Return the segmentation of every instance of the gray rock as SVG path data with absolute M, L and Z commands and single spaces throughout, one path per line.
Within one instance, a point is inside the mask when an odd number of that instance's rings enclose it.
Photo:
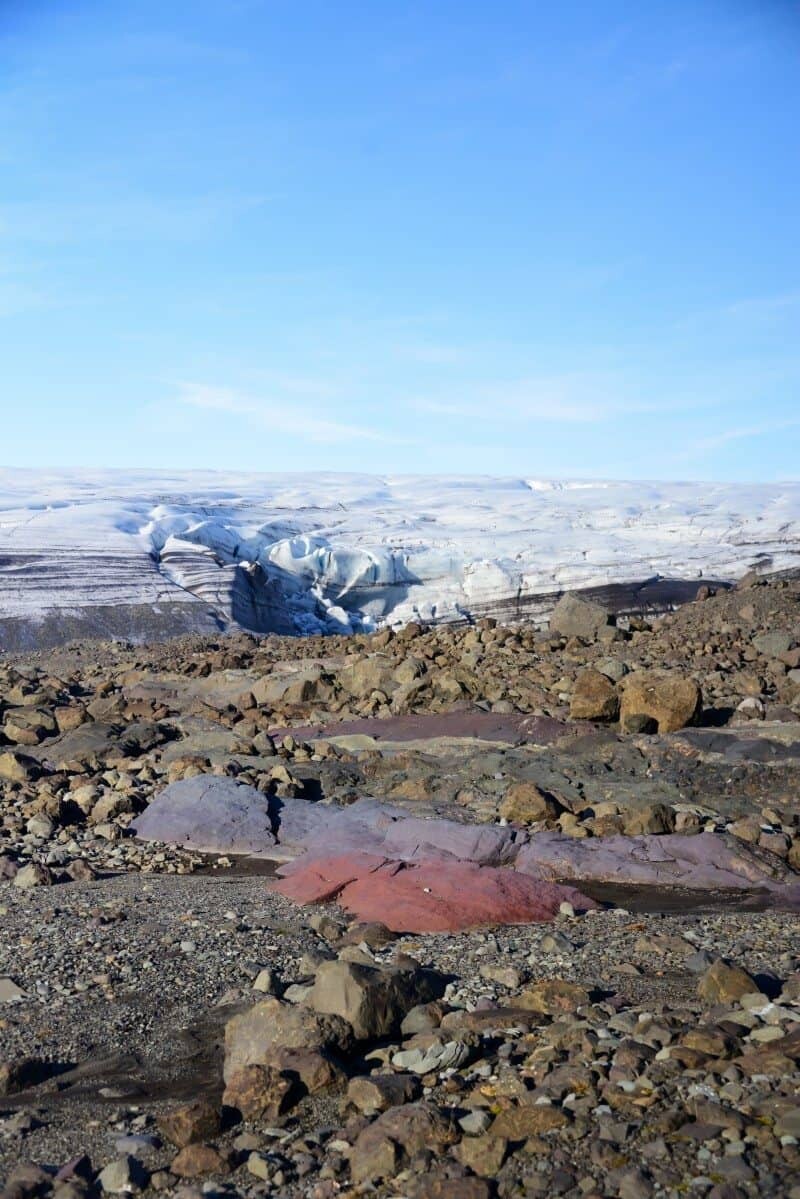
M 268 798 L 255 788 L 228 778 L 209 775 L 200 775 L 172 783 L 159 794 L 132 826 L 138 838 L 177 845 L 200 852 L 245 854 L 268 857 L 276 844 Z
M 492 1122 L 492 1117 L 485 1109 L 473 1108 L 460 1118 L 458 1122 L 461 1129 L 467 1136 L 479 1136 L 487 1131 Z
M 25 996 L 24 992 L 10 977 L 0 977 L 0 1003 L 16 1003 L 22 1001 Z
M 581 598 L 573 593 L 566 593 L 557 603 L 550 618 L 550 632 L 568 637 L 575 636 L 588 640 L 595 640 L 602 629 L 612 623 L 609 613 L 598 604 Z
M 511 829 L 497 826 L 462 824 L 443 819 L 426 819 L 407 817 L 394 823 L 387 829 L 381 850 L 389 857 L 401 860 L 429 859 L 433 857 L 446 856 L 487 865 L 500 865 L 509 861 L 514 857 L 516 833 Z
M 47 867 L 37 862 L 32 862 L 18 870 L 12 881 L 12 885 L 20 889 L 26 890 L 41 886 L 49 886 L 53 881 L 51 873 Z
M 463 1041 L 440 1039 L 436 1038 L 425 1047 L 414 1047 L 395 1053 L 392 1058 L 392 1065 L 404 1071 L 420 1075 L 451 1069 L 457 1069 L 468 1061 L 472 1053 L 471 1047 Z
M 769 631 L 753 638 L 753 646 L 766 658 L 775 659 L 792 649 L 798 639 L 789 631 Z
M 685 961 L 685 966 L 692 974 L 704 974 L 716 959 L 712 954 L 705 950 L 698 950 L 687 957 Z
M 100 1173 L 97 1179 L 103 1192 L 114 1194 L 136 1192 L 145 1189 L 149 1180 L 149 1175 L 145 1168 L 133 1157 L 128 1154 L 108 1164 Z

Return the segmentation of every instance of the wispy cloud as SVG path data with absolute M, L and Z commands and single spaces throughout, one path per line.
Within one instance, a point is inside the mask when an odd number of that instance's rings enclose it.
M 212 193 L 205 195 L 162 197 L 130 194 L 108 195 L 102 202 L 65 197 L 57 202 L 8 203 L 0 205 L 0 238 L 47 244 L 108 240 L 132 240 L 159 238 L 181 241 L 189 241 L 205 236 L 218 225 L 235 220 L 262 206 L 266 200 L 266 196 L 235 193 Z
M 296 388 L 292 389 L 292 380 L 283 379 L 283 395 L 270 398 L 254 397 L 232 388 L 189 382 L 180 384 L 179 400 L 183 404 L 201 410 L 222 412 L 243 418 L 252 424 L 272 432 L 315 442 L 338 443 L 356 440 L 379 442 L 390 440 L 383 433 L 371 428 L 330 419 L 311 406 L 297 401 L 298 394 L 309 395 L 308 380 L 299 380 Z
M 762 329 L 774 324 L 778 326 L 789 318 L 800 319 L 800 290 L 790 289 L 768 294 L 746 296 L 724 302 L 715 306 L 689 312 L 674 323 L 673 330 L 678 333 L 720 331 L 741 336 L 742 331 Z
M 751 297 L 736 301 L 725 306 L 722 310 L 725 315 L 755 319 L 770 318 L 793 312 L 800 315 L 800 289 L 770 295 Z
M 731 428 L 695 442 L 692 448 L 695 452 L 703 452 L 719 448 L 732 442 L 757 438 L 776 434 L 791 429 L 800 428 L 800 417 L 791 419 Z
M 417 396 L 410 403 L 415 409 L 435 415 L 470 418 L 485 418 L 488 412 L 515 420 L 571 424 L 597 423 L 630 413 L 663 411 L 664 403 L 643 399 L 627 379 L 605 372 L 568 372 L 549 376 L 519 378 L 501 382 L 487 383 L 470 388 L 467 394 L 457 397 L 434 395 Z
M 443 344 L 427 343 L 399 345 L 396 352 L 399 356 L 424 365 L 439 366 L 452 366 L 463 362 L 467 355 L 466 351 L 460 346 Z
M 50 307 L 54 303 L 53 298 L 42 290 L 11 278 L 3 278 L 0 273 L 0 318 L 13 316 L 30 311 Z

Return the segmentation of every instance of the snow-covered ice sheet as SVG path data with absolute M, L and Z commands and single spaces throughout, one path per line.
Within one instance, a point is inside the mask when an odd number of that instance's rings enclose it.
M 73 612 L 100 606 L 202 604 L 229 619 L 256 627 L 282 613 L 283 626 L 301 632 L 369 627 L 414 619 L 451 620 L 567 589 L 627 583 L 653 577 L 734 579 L 758 561 L 776 570 L 800 565 L 800 483 L 765 485 L 573 481 L 479 477 L 379 476 L 331 473 L 293 474 L 0 469 L 0 617 L 35 621 L 56 610 Z M 269 597 L 268 611 L 257 612 L 262 595 Z

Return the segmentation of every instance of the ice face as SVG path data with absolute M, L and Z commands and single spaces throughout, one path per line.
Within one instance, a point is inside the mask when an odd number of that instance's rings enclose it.
M 311 632 L 369 628 L 419 617 L 440 620 L 497 609 L 500 613 L 557 590 L 631 582 L 652 577 L 734 579 L 759 560 L 778 570 L 800 563 L 800 484 L 747 485 L 405 476 L 256 474 L 0 470 L 0 618 L 37 619 L 57 610 L 79 611 L 99 606 L 207 605 L 225 620 Z

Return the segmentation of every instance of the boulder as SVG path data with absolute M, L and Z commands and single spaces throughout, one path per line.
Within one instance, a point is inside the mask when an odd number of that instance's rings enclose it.
M 215 1137 L 220 1131 L 221 1127 L 220 1113 L 216 1107 L 208 1101 L 201 1099 L 175 1108 L 162 1115 L 158 1120 L 158 1127 L 163 1136 L 178 1148 Z
M 199 775 L 169 784 L 131 825 L 138 838 L 177 845 L 200 852 L 244 854 L 269 856 L 276 843 L 268 798 L 255 788 L 229 778 L 210 775 Z
M 745 995 L 758 992 L 760 988 L 750 974 L 740 967 L 729 964 L 718 958 L 700 978 L 698 984 L 698 993 L 701 999 L 710 1005 L 730 1003 L 734 1003 Z
M 34 746 L 43 740 L 57 733 L 58 729 L 54 718 L 50 712 L 33 708 L 13 708 L 6 713 L 2 731 L 6 738 L 13 743 L 25 746 Z
M 489 1131 L 491 1137 L 500 1137 L 507 1141 L 523 1141 L 565 1126 L 569 1123 L 569 1117 L 562 1108 L 547 1104 L 526 1104 L 528 1105 L 508 1109 L 498 1114 Z
M 346 1075 L 343 1069 L 329 1053 L 315 1049 L 282 1047 L 277 1046 L 270 1051 L 267 1060 L 268 1065 L 278 1071 L 297 1084 L 304 1092 L 313 1095 L 343 1086 L 346 1081 Z
M 674 810 L 665 804 L 661 803 L 653 803 L 639 808 L 630 814 L 625 821 L 624 830 L 626 835 L 631 836 L 651 834 L 655 835 L 672 833 L 675 829 L 676 819 Z
M 12 885 L 23 890 L 32 889 L 41 886 L 50 886 L 53 881 L 53 876 L 49 868 L 40 862 L 31 862 L 18 870 L 12 881 Z
M 286 1003 L 274 997 L 269 997 L 231 1018 L 225 1026 L 225 1049 L 224 1076 L 226 1083 L 240 1070 L 250 1065 L 272 1065 L 272 1055 L 276 1049 L 307 1049 L 323 1052 L 330 1050 L 347 1052 L 353 1043 L 353 1028 L 336 1014 L 321 1014 L 306 1006 Z
M 568 637 L 578 637 L 591 642 L 597 638 L 601 630 L 612 623 L 610 615 L 601 605 L 581 598 L 573 593 L 567 593 L 560 598 L 551 615 L 549 625 L 551 633 Z
M 621 693 L 620 712 L 620 723 L 625 731 L 648 731 L 651 726 L 659 733 L 675 731 L 695 722 L 702 708 L 702 696 L 700 688 L 694 680 L 675 673 L 646 670 L 636 671 L 625 677 L 619 685 Z
M 288 851 L 298 851 L 315 838 L 324 838 L 324 831 L 346 810 L 330 805 L 294 797 L 284 797 L 270 796 L 268 807 L 273 829 L 278 843 L 286 852 L 277 856 L 285 856 Z
M 792 649 L 796 642 L 797 638 L 791 631 L 775 631 L 767 632 L 753 638 L 753 646 L 761 655 L 769 659 L 777 659 Z
M 97 1181 L 101 1190 L 108 1194 L 124 1194 L 128 1195 L 146 1189 L 149 1179 L 149 1173 L 138 1160 L 128 1154 L 110 1163 L 99 1173 Z
M 394 664 L 391 659 L 378 653 L 365 658 L 359 658 L 351 664 L 344 666 L 338 673 L 338 680 L 344 691 L 357 698 L 367 698 L 375 691 L 392 692 L 394 685 L 393 674 Z
M 0 755 L 0 779 L 11 782 L 21 783 L 36 779 L 40 772 L 39 763 L 33 759 L 22 753 L 11 751 L 2 751 Z
M 336 960 L 322 963 L 318 969 L 310 998 L 310 1006 L 320 1014 L 338 1016 L 347 1021 L 359 1039 L 365 1040 L 389 1036 L 397 1032 L 404 1017 L 415 1006 L 439 998 L 444 992 L 446 981 L 438 972 L 423 969 L 407 970 L 381 966 L 371 967 L 348 961 Z
M 397 822 L 409 819 L 405 810 L 397 806 L 368 798 L 363 798 L 345 807 L 319 805 L 319 818 L 316 827 L 310 827 L 304 836 L 297 830 L 297 843 L 310 853 L 328 856 L 358 852 L 382 853 L 387 832 Z M 294 809 L 290 808 L 286 819 L 296 821 Z M 286 835 L 279 832 L 283 842 Z
M 257 680 L 250 688 L 248 693 L 257 706 L 263 706 L 268 708 L 299 705 L 316 700 L 319 696 L 320 691 L 329 692 L 330 688 L 325 686 L 323 669 L 317 665 L 310 665 L 288 673 L 267 675 Z
M 347 1099 L 350 1104 L 367 1116 L 372 1116 L 396 1106 L 417 1100 L 422 1092 L 422 1086 L 418 1078 L 410 1074 L 394 1073 L 355 1077 L 349 1081 L 347 1092 Z
M 560 979 L 550 979 L 538 983 L 527 989 L 515 998 L 515 1002 L 521 1009 L 551 1016 L 558 1016 L 574 1012 L 580 1007 L 588 1004 L 591 1000 L 588 993 L 582 986 Z
M 510 785 L 499 807 L 499 816 L 513 823 L 527 824 L 556 819 L 562 810 L 555 798 L 543 791 L 533 781 L 519 780 Z
M 382 870 L 387 860 L 381 855 L 354 852 L 349 854 L 335 854 L 329 857 L 318 857 L 310 853 L 279 868 L 280 881 L 274 885 L 274 889 L 287 898 L 301 904 L 335 902 L 349 885 L 372 872 Z
M 227 1157 L 213 1146 L 201 1143 L 192 1143 L 183 1148 L 172 1161 L 169 1168 L 171 1173 L 183 1178 L 201 1178 L 208 1175 L 228 1173 L 230 1168 L 230 1164 Z
M 223 1104 L 240 1112 L 245 1120 L 262 1120 L 273 1125 L 282 1115 L 293 1107 L 300 1096 L 296 1083 L 280 1071 L 270 1066 L 251 1064 L 233 1072 L 228 1080 L 223 1096 Z
M 404 861 L 427 860 L 439 857 L 451 857 L 480 864 L 499 865 L 511 859 L 515 852 L 515 833 L 510 829 L 498 826 L 463 824 L 444 819 L 427 819 L 407 817 L 391 824 L 385 833 L 382 848 L 387 857 Z
M 579 672 L 571 697 L 570 708 L 570 719 L 611 723 L 617 719 L 620 705 L 619 696 L 613 684 L 605 675 L 594 669 L 588 668 Z
M 353 1146 L 350 1157 L 351 1177 L 355 1183 L 375 1182 L 381 1179 L 390 1179 L 417 1155 L 427 1151 L 440 1154 L 459 1139 L 454 1124 L 432 1104 L 417 1102 L 391 1108 L 379 1116 L 360 1133 Z

